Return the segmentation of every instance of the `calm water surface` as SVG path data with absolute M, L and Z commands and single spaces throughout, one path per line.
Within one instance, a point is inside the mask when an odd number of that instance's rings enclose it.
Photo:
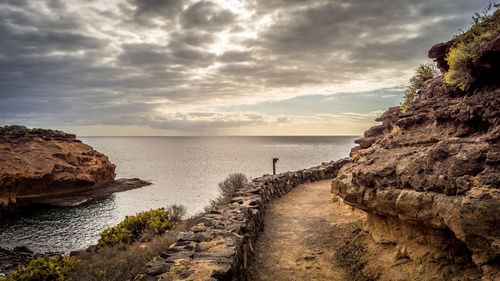
M 198 212 L 218 195 L 217 184 L 230 173 L 241 172 L 252 178 L 272 173 L 272 157 L 278 157 L 277 172 L 293 171 L 317 165 L 327 161 L 340 159 L 347 156 L 356 137 L 322 137 L 98 137 L 80 138 L 84 142 L 107 155 L 116 166 L 117 177 L 136 177 L 151 181 L 152 185 L 138 189 L 115 194 L 104 200 L 94 201 L 75 207 L 46 209 L 26 212 L 14 215 L 0 222 L 0 246 L 10 248 L 23 245 L 40 252 L 51 251 L 67 252 L 97 243 L 98 233 L 107 227 L 115 225 L 128 215 L 153 208 L 163 207 L 172 204 L 184 204 L 188 209 L 189 216 Z

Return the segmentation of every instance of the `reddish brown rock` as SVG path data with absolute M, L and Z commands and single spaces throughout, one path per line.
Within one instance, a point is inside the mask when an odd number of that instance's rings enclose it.
M 447 62 L 445 59 L 450 49 L 453 44 L 453 41 L 447 41 L 449 42 L 441 43 L 437 44 L 431 48 L 428 52 L 428 57 L 433 59 L 436 63 L 439 70 L 443 73 L 447 71 L 448 71 L 449 67 Z
M 398 235 L 398 229 L 418 229 L 420 233 L 436 236 L 433 242 L 442 241 L 441 254 L 435 254 L 437 248 L 422 250 L 407 250 L 427 255 L 414 255 L 420 259 L 425 256 L 429 259 L 441 259 L 444 263 L 463 258 L 448 259 L 458 252 L 465 254 L 458 242 L 463 243 L 473 262 L 483 270 L 483 280 L 495 280 L 500 274 L 500 112 L 500 89 L 494 80 L 483 80 L 483 86 L 476 85 L 466 92 L 446 87 L 442 76 L 427 81 L 418 98 L 406 113 L 401 113 L 397 107 L 390 109 L 378 119 L 382 124 L 367 131 L 364 138 L 357 141 L 360 145 L 351 151 L 352 162 L 347 164 L 339 171 L 339 175 L 332 183 L 332 192 L 341 196 L 347 204 L 366 211 L 372 219 L 372 234 L 391 233 L 393 238 Z M 426 244 L 413 242 L 401 246 L 410 247 L 417 244 L 421 247 Z M 489 62 L 489 69 L 497 68 L 496 62 Z M 403 239 L 392 239 L 389 243 L 412 239 L 408 238 Z
M 38 198 L 49 197 L 56 197 L 99 188 L 113 182 L 115 175 L 115 167 L 106 156 L 96 151 L 91 147 L 76 139 L 75 136 L 58 131 L 36 129 L 30 130 L 17 127 L 0 127 L 0 208 L 5 210 L 11 208 L 30 203 Z

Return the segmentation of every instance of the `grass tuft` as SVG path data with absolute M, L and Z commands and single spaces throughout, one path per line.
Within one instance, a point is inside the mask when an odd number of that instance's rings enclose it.
M 187 212 L 187 210 L 185 206 L 184 205 L 180 205 L 174 204 L 167 207 L 167 211 L 169 215 L 169 220 L 172 222 L 180 222 L 185 216 Z
M 231 198 L 235 191 L 244 187 L 248 182 L 248 177 L 241 173 L 235 173 L 230 175 L 223 181 L 218 184 L 219 190 L 221 194 L 215 199 L 210 201 L 210 205 L 205 208 L 205 212 L 209 213 L 217 208 L 217 207 L 229 204 Z

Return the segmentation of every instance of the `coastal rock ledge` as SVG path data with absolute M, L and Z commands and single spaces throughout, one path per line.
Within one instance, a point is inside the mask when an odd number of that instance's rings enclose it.
M 352 161 L 343 166 L 332 183 L 332 193 L 342 196 L 344 203 L 368 212 L 366 227 L 376 242 L 397 244 L 398 254 L 413 261 L 428 262 L 441 262 L 454 265 L 472 262 L 483 272 L 482 280 L 500 280 L 500 91 L 498 79 L 482 80 L 466 91 L 446 86 L 442 75 L 428 80 L 411 107 L 403 114 L 398 107 L 391 108 L 378 119 L 382 124 L 366 131 L 363 138 L 356 141 L 359 145 L 351 150 Z M 446 50 L 439 53 L 436 46 L 430 54 L 438 60 L 446 55 Z M 471 67 L 477 77 L 489 77 L 480 73 L 480 69 Z M 488 71 L 499 66 L 497 61 L 490 61 Z
M 115 172 L 115 166 L 109 161 L 108 157 L 96 151 L 76 138 L 76 136 L 59 131 L 38 129 L 28 129 L 22 126 L 6 126 L 0 128 L 0 217 L 6 213 L 34 204 L 63 205 L 61 206 L 75 205 L 89 199 L 89 191 L 97 190 L 107 186 L 116 191 Z M 125 183 L 129 190 L 130 182 Z

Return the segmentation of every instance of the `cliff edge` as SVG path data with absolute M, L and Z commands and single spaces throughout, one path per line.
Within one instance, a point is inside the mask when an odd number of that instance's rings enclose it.
M 332 192 L 342 197 L 345 203 L 368 212 L 366 227 L 376 242 L 396 244 L 399 250 L 397 254 L 413 261 L 432 262 L 455 265 L 464 265 L 472 261 L 483 273 L 483 280 L 500 280 L 500 91 L 498 75 L 500 66 L 500 35 L 483 45 L 477 56 L 468 60 L 466 68 L 470 83 L 465 87 L 448 86 L 443 75 L 428 79 L 407 111 L 403 114 L 399 107 L 390 108 L 378 120 L 383 123 L 364 132 L 364 137 L 356 141 L 359 145 L 351 150 L 352 162 L 346 164 L 332 183 Z M 441 71 L 446 72 L 446 57 L 454 41 L 435 45 L 428 54 L 437 61 Z
M 41 198 L 52 198 L 89 190 L 95 189 L 114 182 L 115 174 L 115 166 L 109 161 L 108 157 L 96 151 L 76 138 L 76 136 L 59 131 L 38 129 L 28 129 L 21 126 L 6 126 L 0 128 L 0 214 L 18 207 L 31 204 Z

